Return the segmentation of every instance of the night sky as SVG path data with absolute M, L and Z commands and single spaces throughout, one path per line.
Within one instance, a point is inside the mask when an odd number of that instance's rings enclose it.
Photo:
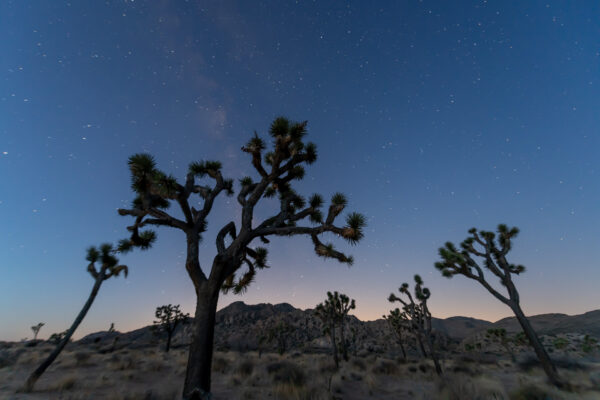
M 249 156 L 239 150 L 255 130 L 266 138 L 268 126 L 277 115 L 310 122 L 308 139 L 317 143 L 320 157 L 297 188 L 301 194 L 345 192 L 351 201 L 347 211 L 362 211 L 369 219 L 365 239 L 355 248 L 335 239 L 340 248 L 356 256 L 352 267 L 316 257 L 309 238 L 275 239 L 270 246 L 269 269 L 261 271 L 246 294 L 221 296 L 219 308 L 234 301 L 288 303 L 300 308 L 311 308 L 324 299 L 327 290 L 338 290 L 357 300 L 356 316 L 374 320 L 392 308 L 385 298 L 418 272 L 432 291 L 430 307 L 435 317 L 463 315 L 496 321 L 511 312 L 475 282 L 459 276 L 449 281 L 433 268 L 438 248 L 447 241 L 460 242 L 472 226 L 492 231 L 499 222 L 521 228 L 509 260 L 529 269 L 516 279 L 525 313 L 581 313 L 600 307 L 598 256 L 600 212 L 600 7 L 598 2 L 410 1 L 371 2 L 129 1 L 62 2 L 64 1 L 0 1 L 0 341 L 31 337 L 30 325 L 45 321 L 39 337 L 66 330 L 85 301 L 94 282 L 86 271 L 85 248 L 126 237 L 131 219 L 118 216 L 116 210 L 133 200 L 126 160 L 132 153 L 151 152 L 163 170 L 183 179 L 190 161 L 221 159 L 225 176 L 237 179 L 253 172 Z M 172 303 L 193 314 L 196 294 L 184 268 L 185 240 L 182 232 L 160 228 L 155 248 L 120 258 L 130 267 L 130 277 L 107 280 L 75 337 L 114 325 L 123 332 L 152 322 L 156 306 Z M 214 233 L 240 213 L 236 199 L 221 196 L 213 210 L 200 252 L 205 272 L 215 254 Z M 277 212 L 276 201 L 265 201 L 259 215 L 265 217 Z

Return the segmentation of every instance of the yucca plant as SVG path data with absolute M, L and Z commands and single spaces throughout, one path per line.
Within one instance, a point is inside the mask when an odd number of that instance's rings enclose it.
M 344 321 L 350 310 L 355 309 L 355 300 L 349 297 L 336 291 L 334 292 L 327 292 L 327 299 L 316 306 L 315 311 L 316 316 L 323 322 L 324 329 L 324 333 L 330 337 L 332 345 L 332 352 L 336 368 L 339 368 L 339 359 L 338 350 L 342 350 L 342 355 L 345 361 L 348 361 L 347 344 L 344 331 L 345 327 Z M 336 337 L 338 325 L 340 334 L 339 349 Z
M 221 194 L 234 195 L 233 180 L 223 178 L 221 163 L 214 161 L 207 161 L 191 163 L 184 181 L 180 182 L 158 169 L 153 157 L 147 154 L 137 154 L 130 157 L 129 164 L 135 196 L 131 208 L 119 210 L 120 215 L 135 217 L 134 224 L 128 227 L 134 241 L 139 229 L 147 225 L 164 226 L 181 230 L 186 236 L 187 253 L 185 267 L 194 286 L 197 298 L 193 329 L 193 340 L 190 348 L 183 393 L 185 399 L 210 397 L 212 357 L 216 309 L 220 291 L 243 293 L 255 278 L 258 270 L 267 268 L 267 251 L 265 247 L 254 247 L 255 239 L 268 245 L 270 236 L 310 236 L 317 255 L 350 264 L 354 259 L 320 240 L 322 234 L 331 232 L 354 244 L 363 237 L 365 218 L 357 214 L 349 214 L 345 226 L 336 226 L 335 221 L 348 204 L 344 195 L 334 195 L 325 216 L 322 209 L 324 201 L 320 195 L 313 195 L 307 200 L 293 189 L 293 183 L 304 178 L 306 166 L 317 160 L 316 144 L 304 141 L 307 123 L 290 121 L 281 117 L 274 120 L 269 131 L 272 141 L 271 151 L 267 151 L 267 144 L 256 132 L 241 150 L 250 155 L 255 175 L 240 178 L 237 200 L 241 208 L 241 219 L 237 222 L 231 221 L 223 225 L 216 235 L 216 253 L 211 266 L 206 273 L 201 267 L 199 259 L 199 245 L 215 200 Z M 279 206 L 272 216 L 260 221 L 256 220 L 254 210 L 262 199 L 278 196 Z M 180 208 L 181 218 L 166 211 L 173 202 Z
M 404 345 L 404 337 L 406 332 L 411 330 L 410 329 L 408 322 L 399 308 L 397 308 L 390 311 L 388 315 L 383 315 L 383 317 L 387 322 L 394 334 L 396 335 L 397 341 L 400 346 L 404 360 L 406 360 L 407 356 Z
M 34 341 L 37 340 L 37 337 L 40 330 L 45 324 L 42 322 L 41 322 L 36 325 L 32 326 L 31 329 L 33 331 L 34 335 Z
M 525 266 L 508 263 L 507 255 L 512 248 L 512 241 L 519 233 L 518 228 L 500 224 L 497 229 L 497 236 L 494 232 L 478 230 L 474 227 L 468 231 L 470 236 L 461 243 L 461 250 L 452 243 L 448 241 L 445 246 L 439 249 L 439 254 L 443 261 L 435 262 L 435 267 L 446 277 L 451 278 L 456 275 L 461 275 L 478 282 L 497 299 L 511 308 L 536 354 L 549 380 L 557 387 L 568 387 L 568 383 L 561 379 L 555 366 L 535 331 L 520 306 L 520 297 L 512 277 L 525 272 Z M 508 296 L 501 293 L 492 286 L 486 278 L 484 270 L 488 271 L 499 279 Z
M 86 259 L 89 263 L 86 269 L 94 279 L 94 284 L 91 292 L 86 302 L 69 329 L 63 334 L 57 335 L 54 339 L 59 340 L 57 346 L 28 378 L 21 390 L 28 392 L 32 390 L 36 382 L 58 356 L 67 344 L 77 328 L 81 323 L 89 310 L 98 293 L 103 282 L 113 277 L 118 277 L 122 272 L 126 278 L 129 271 L 127 265 L 120 265 L 118 260 L 115 255 L 118 249 L 114 249 L 111 244 L 105 243 L 98 248 L 91 246 L 87 251 Z M 153 236 L 145 232 L 142 237 L 146 238 L 146 243 L 152 240 Z M 96 263 L 100 264 L 98 270 Z
M 388 301 L 392 302 L 399 302 L 403 305 L 402 311 L 398 310 L 398 317 L 403 320 L 410 331 L 415 337 L 419 344 L 425 358 L 428 354 L 434 363 L 437 374 L 441 376 L 443 373 L 439 360 L 432 341 L 432 327 L 431 323 L 432 315 L 428 308 L 427 302 L 431 295 L 430 289 L 423 287 L 424 282 L 419 275 L 415 275 L 414 298 L 410 291 L 408 283 L 403 283 L 399 290 L 400 294 L 405 298 L 399 297 L 392 293 L 388 296 Z M 423 345 L 427 346 L 427 352 Z
M 511 346 L 511 342 L 510 338 L 507 334 L 506 329 L 502 328 L 491 328 L 487 330 L 486 335 L 487 338 L 500 344 L 506 350 L 510 357 L 512 362 L 516 362 L 516 360 L 513 348 Z
M 155 313 L 156 320 L 153 321 L 153 329 L 157 332 L 163 332 L 167 334 L 167 341 L 165 349 L 165 352 L 169 352 L 171 345 L 172 336 L 178 326 L 188 323 L 189 317 L 189 313 L 183 313 L 180 309 L 180 305 L 167 304 L 156 308 Z

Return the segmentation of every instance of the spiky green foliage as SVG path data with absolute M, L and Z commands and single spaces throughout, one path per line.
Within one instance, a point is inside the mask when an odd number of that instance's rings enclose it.
M 55 345 L 58 345 L 64 338 L 66 336 L 67 330 L 64 330 L 66 331 L 51 334 L 49 338 L 48 337 L 48 342 Z
M 241 178 L 236 198 L 241 208 L 240 222 L 230 221 L 219 230 L 215 242 L 217 252 L 209 272 L 202 269 L 199 262 L 200 242 L 213 206 L 220 193 L 233 194 L 233 180 L 223 178 L 221 163 L 204 161 L 191 164 L 184 181 L 177 182 L 174 178 L 160 171 L 150 155 L 135 155 L 130 158 L 130 168 L 135 195 L 132 208 L 119 210 L 119 214 L 133 217 L 134 223 L 127 228 L 131 233 L 130 241 L 121 241 L 118 247 L 124 252 L 138 245 L 143 235 L 140 230 L 148 225 L 178 228 L 185 234 L 187 250 L 185 267 L 202 304 L 215 304 L 215 290 L 226 292 L 243 293 L 256 278 L 258 270 L 267 267 L 267 249 L 254 246 L 253 241 L 258 239 L 264 244 L 270 244 L 269 237 L 276 236 L 290 237 L 300 235 L 310 236 L 317 255 L 349 264 L 353 263 L 353 258 L 335 249 L 332 244 L 325 244 L 320 240 L 323 234 L 332 233 L 353 244 L 362 239 L 364 234 L 365 218 L 355 213 L 346 218 L 347 226 L 336 226 L 336 219 L 346 208 L 348 203 L 346 196 L 335 194 L 326 209 L 322 197 L 316 194 L 307 199 L 296 191 L 294 186 L 307 174 L 306 167 L 317 159 L 316 145 L 305 141 L 307 133 L 307 122 L 294 122 L 279 116 L 270 126 L 268 143 L 255 132 L 240 150 L 251 156 L 252 172 Z M 188 369 L 184 397 L 190 395 L 190 381 L 197 382 L 197 376 L 202 375 L 203 382 L 210 381 L 207 359 Z M 264 198 L 274 199 L 262 202 L 266 204 L 279 203 L 271 217 L 260 220 L 254 210 Z M 195 334 L 195 338 L 215 331 L 211 321 L 205 328 L 201 326 Z M 168 204 L 178 205 L 181 211 L 178 216 L 166 211 Z M 202 347 L 198 338 L 196 352 L 211 351 L 208 347 Z M 206 319 L 212 321 L 209 309 L 201 311 L 207 313 Z M 191 361 L 205 356 L 190 356 Z
M 470 228 L 469 235 L 461 244 L 459 249 L 449 241 L 439 250 L 440 260 L 433 265 L 446 277 L 450 278 L 456 275 L 462 275 L 479 283 L 496 298 L 511 308 L 518 320 L 551 382 L 558 387 L 564 387 L 569 385 L 559 377 L 557 370 L 540 340 L 520 306 L 520 297 L 513 280 L 513 275 L 519 275 L 525 271 L 525 266 L 508 263 L 507 256 L 512 248 L 512 240 L 518 235 L 519 231 L 516 227 L 510 228 L 503 223 L 497 226 L 497 233 Z M 498 278 L 506 293 L 502 293 L 489 283 L 485 275 L 487 271 Z
M 85 317 L 97 295 L 102 283 L 109 278 L 119 276 L 122 271 L 127 278 L 128 270 L 128 266 L 119 264 L 119 259 L 115 255 L 118 251 L 110 243 L 105 243 L 97 247 L 91 246 L 86 251 L 86 259 L 88 262 L 87 270 L 94 279 L 94 285 L 88 299 L 71 326 L 63 335 L 54 334 L 49 340 L 56 341 L 56 347 L 30 375 L 21 390 L 27 392 L 33 390 L 35 384 L 45 371 L 55 360 L 67 344 L 77 328 Z M 145 163 L 145 167 L 152 164 L 152 159 L 147 157 L 140 156 L 135 159 L 141 163 Z M 42 325 L 38 324 L 37 328 L 38 332 Z
M 153 328 L 155 333 L 162 332 L 167 334 L 167 341 L 165 351 L 169 353 L 172 336 L 178 325 L 187 323 L 189 319 L 189 314 L 183 313 L 180 309 L 180 305 L 167 304 L 156 308 L 155 313 L 156 320 L 154 320 Z
M 118 276 L 122 271 L 127 278 L 128 272 L 128 267 L 125 265 L 118 265 L 119 261 L 115 255 L 118 251 L 118 248 L 115 249 L 110 243 L 104 243 L 97 248 L 93 246 L 89 247 L 87 250 L 86 260 L 89 261 L 88 268 L 88 272 L 96 279 L 106 280 L 114 276 Z M 96 262 L 101 263 L 99 271 L 95 265 Z

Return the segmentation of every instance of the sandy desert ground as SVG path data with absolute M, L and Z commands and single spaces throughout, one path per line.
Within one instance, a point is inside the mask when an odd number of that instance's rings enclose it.
M 214 359 L 213 392 L 215 400 L 255 399 L 314 400 L 346 399 L 350 400 L 369 399 L 395 400 L 402 399 L 587 399 L 600 399 L 600 363 L 581 360 L 563 360 L 561 371 L 575 388 L 573 392 L 558 391 L 545 383 L 545 376 L 539 367 L 526 368 L 525 361 L 515 364 L 507 359 L 464 354 L 444 360 L 445 380 L 438 379 L 430 362 L 414 359 L 405 362 L 376 355 L 352 357 L 336 372 L 330 355 L 293 352 L 282 355 L 270 353 L 260 356 L 255 352 L 229 352 L 216 352 Z M 122 349 L 106 354 L 101 354 L 93 348 L 75 345 L 68 347 L 40 380 L 33 394 L 14 393 L 52 346 L 46 342 L 34 347 L 27 347 L 22 343 L 4 344 L 2 363 L 0 367 L 0 398 L 19 400 L 61 399 L 68 400 L 99 399 L 130 400 L 167 400 L 179 398 L 184 376 L 187 350 L 178 347 L 167 353 L 157 348 L 135 349 Z

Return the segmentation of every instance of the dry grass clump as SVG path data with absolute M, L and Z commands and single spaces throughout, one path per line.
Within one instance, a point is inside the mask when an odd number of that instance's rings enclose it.
M 397 374 L 399 370 L 398 366 L 395 362 L 388 360 L 382 359 L 375 363 L 372 369 L 372 373 L 383 375 L 390 375 Z
M 254 361 L 251 359 L 245 359 L 240 362 L 236 367 L 234 371 L 235 373 L 236 374 L 243 378 L 247 378 L 248 376 L 252 375 L 255 365 Z
M 75 365 L 78 367 L 89 365 L 88 361 L 92 358 L 92 353 L 87 351 L 78 351 L 74 353 Z
M 475 400 L 510 400 L 504 389 L 498 381 L 487 378 L 481 377 L 474 378 L 464 374 L 446 374 L 438 386 L 438 394 L 436 398 L 443 400 L 462 400 L 466 399 Z
M 267 373 L 272 376 L 273 382 L 284 385 L 290 385 L 298 387 L 304 386 L 306 382 L 306 376 L 303 370 L 294 364 L 286 361 L 280 361 L 278 362 L 271 363 L 266 366 Z
M 58 380 L 49 386 L 48 389 L 51 391 L 56 391 L 61 392 L 74 389 L 76 385 L 77 381 L 77 377 L 74 375 L 67 375 Z
M 292 384 L 277 384 L 273 390 L 274 398 L 278 400 L 329 400 L 330 398 L 325 391 L 315 388 L 299 387 Z
M 220 373 L 225 374 L 229 368 L 230 364 L 229 360 L 221 356 L 214 356 L 212 362 L 212 370 Z
M 360 358 L 353 358 L 352 361 L 352 366 L 361 371 L 365 371 L 367 368 L 367 366 L 364 360 Z

